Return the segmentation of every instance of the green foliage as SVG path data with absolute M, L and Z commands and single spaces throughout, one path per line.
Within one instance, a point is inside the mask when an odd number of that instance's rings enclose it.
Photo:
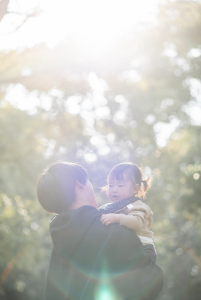
M 57 160 L 76 161 L 85 167 L 94 186 L 99 205 L 108 201 L 107 196 L 100 193 L 100 187 L 105 185 L 108 172 L 117 162 L 130 161 L 143 165 L 152 178 L 152 188 L 147 195 L 147 204 L 151 206 L 154 213 L 153 231 L 160 264 L 164 270 L 165 277 L 164 288 L 159 300 L 198 300 L 200 295 L 201 267 L 200 247 L 201 231 L 200 177 L 201 169 L 201 125 L 190 112 L 200 109 L 200 94 L 201 42 L 200 29 L 201 3 L 193 1 L 168 1 L 163 5 L 159 5 L 158 23 L 148 26 L 142 25 L 135 28 L 131 36 L 122 38 L 97 61 L 90 60 L 73 41 L 65 41 L 50 50 L 45 44 L 19 52 L 0 53 L 0 148 L 1 152 L 0 187 L 0 241 L 0 299 L 42 299 L 44 285 L 51 248 L 51 243 L 48 231 L 48 222 L 50 218 L 37 204 L 35 192 L 35 183 L 40 172 L 47 165 Z M 27 95 L 34 95 L 39 102 L 33 110 L 23 111 L 5 100 L 9 87 L 14 88 L 18 84 L 26 88 Z M 160 139 L 165 137 L 164 125 L 173 128 L 169 138 L 160 146 Z M 31 68 L 31 76 L 23 76 L 22 70 L 27 67 Z M 48 104 L 48 109 L 44 104 L 44 98 Z

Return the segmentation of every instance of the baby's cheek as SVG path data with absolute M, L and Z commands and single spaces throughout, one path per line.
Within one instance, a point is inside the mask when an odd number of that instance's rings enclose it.
M 124 199 L 128 197 L 128 191 L 124 190 L 125 191 L 121 191 L 121 198 Z

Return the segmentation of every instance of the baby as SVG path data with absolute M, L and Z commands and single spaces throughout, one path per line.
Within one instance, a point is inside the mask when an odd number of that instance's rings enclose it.
M 102 214 L 101 221 L 103 225 L 108 225 L 114 223 L 118 223 L 129 228 L 134 230 L 140 239 L 145 248 L 147 252 L 152 258 L 155 262 L 157 257 L 153 241 L 153 233 L 150 229 L 152 222 L 152 216 L 153 214 L 149 206 L 145 204 L 142 200 L 145 196 L 145 193 L 150 186 L 149 179 L 143 181 L 141 170 L 135 165 L 131 163 L 123 163 L 116 165 L 110 172 L 107 181 L 108 185 L 102 189 L 106 192 L 113 203 L 110 203 L 102 206 L 98 209 Z

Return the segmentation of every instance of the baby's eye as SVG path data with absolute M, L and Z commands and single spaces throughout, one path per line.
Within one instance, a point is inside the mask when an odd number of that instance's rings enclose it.
M 111 185 L 109 185 L 109 187 L 114 187 Z
M 119 187 L 124 187 L 124 185 L 119 185 Z

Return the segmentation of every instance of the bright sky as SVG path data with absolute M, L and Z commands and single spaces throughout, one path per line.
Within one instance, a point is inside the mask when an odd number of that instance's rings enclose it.
M 9 11 L 28 12 L 33 12 L 34 7 L 38 6 L 43 12 L 39 17 L 30 20 L 21 28 L 15 33 L 7 35 L 6 33 L 12 32 L 16 26 L 21 23 L 24 17 L 14 14 L 8 14 L 1 23 L 0 30 L 0 49 L 6 49 L 27 46 L 31 47 L 35 44 L 45 41 L 51 47 L 63 39 L 68 36 L 72 37 L 81 43 L 82 47 L 89 49 L 94 46 L 98 49 L 101 47 L 108 47 L 114 38 L 119 35 L 131 31 L 136 22 L 148 22 L 153 21 L 157 11 L 157 4 L 160 0 L 72 0 L 57 0 L 53 1 L 47 0 L 34 0 L 30 1 L 24 0 L 10 0 Z

